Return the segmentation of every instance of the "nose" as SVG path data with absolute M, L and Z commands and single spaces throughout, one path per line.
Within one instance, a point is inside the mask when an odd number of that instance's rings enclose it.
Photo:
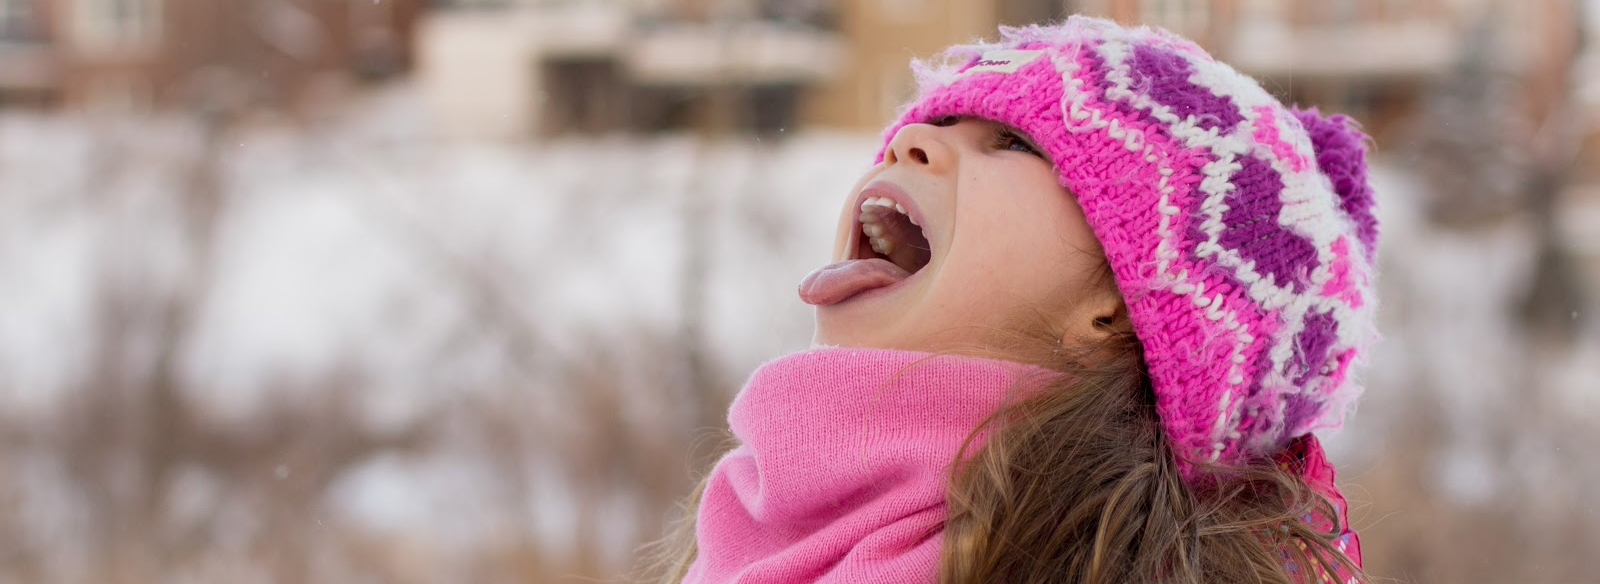
M 898 164 L 902 162 L 922 166 L 931 172 L 942 173 L 951 165 L 953 157 L 953 151 L 940 134 L 947 131 L 947 128 L 925 123 L 912 123 L 899 128 L 890 142 L 885 155 L 885 161 Z

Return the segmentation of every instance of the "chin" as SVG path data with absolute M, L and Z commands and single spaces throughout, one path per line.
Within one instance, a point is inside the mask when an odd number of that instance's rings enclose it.
M 816 329 L 812 342 L 812 346 L 830 346 L 910 350 L 925 350 L 926 343 L 920 342 L 914 331 L 906 331 L 893 326 L 879 326 L 870 321 L 850 319 L 839 313 L 825 314 L 819 309 L 816 320 Z

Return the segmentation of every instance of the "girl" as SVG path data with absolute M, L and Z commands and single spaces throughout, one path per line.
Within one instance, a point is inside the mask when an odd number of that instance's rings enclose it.
M 1366 138 L 1345 118 L 1286 108 L 1254 82 L 1172 33 L 1075 16 L 1058 25 L 1003 29 L 1000 43 L 952 47 L 938 64 L 915 63 L 921 93 L 889 128 L 877 161 L 846 200 L 832 262 L 804 278 L 799 296 L 816 307 L 815 347 L 762 364 L 735 399 L 728 420 L 739 445 L 718 462 L 692 499 L 698 502 L 660 574 L 666 582 L 1074 582 L 1354 582 L 1361 579 L 1358 541 L 1347 525 L 1346 507 L 1312 430 L 1337 427 L 1359 391 L 1351 372 L 1375 338 L 1373 284 L 1376 229 L 1364 158 Z

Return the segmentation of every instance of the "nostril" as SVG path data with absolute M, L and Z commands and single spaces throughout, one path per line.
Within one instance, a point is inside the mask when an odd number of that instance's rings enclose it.
M 917 162 L 925 165 L 929 163 L 929 160 L 924 150 L 914 147 L 909 150 L 908 154 Z

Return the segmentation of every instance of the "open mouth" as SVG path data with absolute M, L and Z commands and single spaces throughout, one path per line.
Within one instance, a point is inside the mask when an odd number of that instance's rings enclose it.
M 931 258 L 931 249 L 921 227 L 906 211 L 904 207 L 887 197 L 867 197 L 861 203 L 857 219 L 861 232 L 851 259 L 884 259 L 904 270 L 909 274 L 914 274 L 928 264 Z
M 864 196 L 858 207 L 851 247 L 847 258 L 817 268 L 804 278 L 797 289 L 803 302 L 821 307 L 838 304 L 865 292 L 891 289 L 910 278 L 931 262 L 931 247 L 916 216 L 920 213 L 914 208 L 910 213 L 898 200 L 897 188 L 887 183 L 876 187 L 870 186 L 863 192 L 886 191 L 895 196 Z

